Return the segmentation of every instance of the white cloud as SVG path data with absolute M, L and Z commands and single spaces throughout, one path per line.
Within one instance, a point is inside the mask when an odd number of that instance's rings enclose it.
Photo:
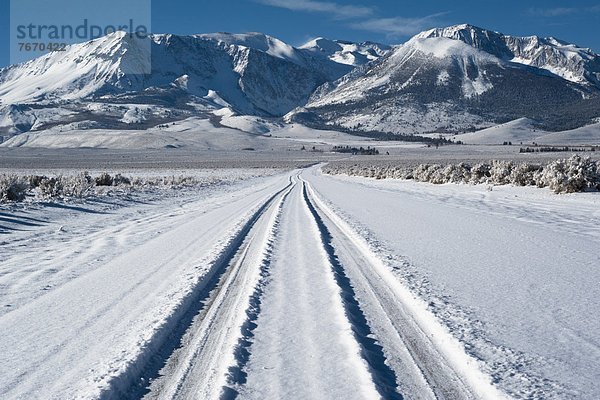
M 412 35 L 432 26 L 436 25 L 437 18 L 448 13 L 444 12 L 422 17 L 411 18 L 398 16 L 392 17 L 380 17 L 377 15 L 376 8 L 362 5 L 345 5 L 333 2 L 313 0 L 253 0 L 261 4 L 295 11 L 314 12 L 329 14 L 332 18 L 340 20 L 348 20 L 348 26 L 354 29 L 368 31 L 387 35 L 390 38 Z
M 298 11 L 315 12 L 328 13 L 333 17 L 339 19 L 350 19 L 354 18 L 367 17 L 374 14 L 374 8 L 366 6 L 348 5 L 344 5 L 332 2 L 309 0 L 255 0 L 259 3 L 275 7 L 284 8 L 289 10 Z
M 395 37 L 413 35 L 436 25 L 436 22 L 440 16 L 448 14 L 444 12 L 423 17 L 413 18 L 401 17 L 375 18 L 364 21 L 351 24 L 352 28 L 384 34 L 391 38 Z

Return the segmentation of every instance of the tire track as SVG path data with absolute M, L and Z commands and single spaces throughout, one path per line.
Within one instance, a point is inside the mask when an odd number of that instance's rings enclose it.
M 183 339 L 196 317 L 211 306 L 219 291 L 219 284 L 225 280 L 230 270 L 229 266 L 242 246 L 252 228 L 281 194 L 292 187 L 293 183 L 290 177 L 290 182 L 283 188 L 268 198 L 250 217 L 228 242 L 223 249 L 211 262 L 211 267 L 194 289 L 182 302 L 178 308 L 169 318 L 160 330 L 156 332 L 148 345 L 145 354 L 120 375 L 111 382 L 110 387 L 101 394 L 100 399 L 139 399 L 150 393 L 149 383 L 160 377 L 160 371 L 167 365 L 168 361 L 181 345 Z
M 317 212 L 308 195 L 305 182 L 303 182 L 302 195 L 318 227 L 322 243 L 331 265 L 335 280 L 340 290 L 343 304 L 355 338 L 360 346 L 363 357 L 367 363 L 375 386 L 383 399 L 400 400 L 404 397 L 397 391 L 396 374 L 387 364 L 382 346 L 378 344 L 356 297 L 354 289 L 332 245 L 332 235 Z
M 281 209 L 285 203 L 291 191 L 289 191 L 284 196 L 280 205 L 275 222 L 272 228 L 266 249 L 264 259 L 260 267 L 260 279 L 251 296 L 249 302 L 249 306 L 246 312 L 247 318 L 241 328 L 241 336 L 234 351 L 234 356 L 236 361 L 235 365 L 231 366 L 228 371 L 227 384 L 223 389 L 221 399 L 226 400 L 236 399 L 240 395 L 238 388 L 246 383 L 247 379 L 247 373 L 245 369 L 251 355 L 250 349 L 252 345 L 254 336 L 254 331 L 257 326 L 256 321 L 261 311 L 262 298 L 270 278 L 270 271 L 275 239 L 279 233 L 280 217 Z
M 274 241 L 269 280 L 261 301 L 261 311 L 257 318 L 251 345 L 248 349 L 251 354 L 245 367 L 247 378 L 245 383 L 236 387 L 240 398 L 255 400 L 289 398 L 324 400 L 334 398 L 357 399 L 376 399 L 381 397 L 374 383 L 367 363 L 362 356 L 362 351 L 354 336 L 352 325 L 348 320 L 342 299 L 326 252 L 323 247 L 318 228 L 303 197 L 302 185 L 296 185 L 282 209 L 280 228 Z
M 314 211 L 329 234 L 330 244 L 335 246 L 346 270 L 349 281 L 360 294 L 361 303 L 376 335 L 380 338 L 388 356 L 394 355 L 393 368 L 396 372 L 403 371 L 402 379 L 405 393 L 412 398 L 459 399 L 487 399 L 506 398 L 477 367 L 475 363 L 454 340 L 425 309 L 421 311 L 409 294 L 379 260 L 347 225 L 317 197 L 309 183 L 303 181 L 305 186 L 307 201 L 312 201 Z
M 138 398 L 144 395 L 148 398 L 187 398 L 198 386 L 194 378 L 195 369 L 200 359 L 205 360 L 215 355 L 210 351 L 202 352 L 212 334 L 220 331 L 212 326 L 217 322 L 229 319 L 218 318 L 218 314 L 223 311 L 235 312 L 229 307 L 234 298 L 232 286 L 243 285 L 247 282 L 239 277 L 241 268 L 253 268 L 252 264 L 246 267 L 248 253 L 256 235 L 253 231 L 273 206 L 277 206 L 277 214 L 284 197 L 296 184 L 291 177 L 289 184 L 269 198 L 253 215 L 222 253 L 214 267 L 215 272 L 197 293 L 193 303 L 197 305 L 189 310 L 175 335 L 176 340 L 170 340 L 170 347 L 161 361 L 152 368 L 152 374 L 156 380 L 141 393 L 137 393 L 134 397 Z M 215 382 L 219 378 L 215 372 L 219 367 L 208 362 L 213 376 L 208 378 L 211 388 L 202 388 L 210 391 L 220 390 Z M 208 371 L 202 371 L 205 375 L 209 375 Z M 235 336 L 242 335 L 240 330 Z M 222 362 L 218 359 L 209 361 Z

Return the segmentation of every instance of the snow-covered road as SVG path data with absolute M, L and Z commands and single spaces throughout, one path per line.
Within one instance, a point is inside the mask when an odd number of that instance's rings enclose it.
M 597 352 L 597 334 L 579 332 L 585 324 L 572 324 L 561 332 L 574 338 L 559 350 L 540 354 L 539 342 L 517 332 L 541 325 L 545 318 L 516 319 L 503 305 L 493 306 L 502 292 L 514 297 L 511 306 L 522 313 L 539 307 L 530 305 L 521 287 L 537 276 L 535 270 L 512 277 L 485 270 L 493 283 L 482 282 L 475 269 L 483 256 L 508 271 L 516 269 L 514 257 L 493 253 L 498 247 L 512 246 L 518 254 L 523 239 L 543 235 L 543 246 L 557 262 L 574 256 L 580 269 L 598 259 L 592 249 L 600 237 L 591 223 L 576 233 L 571 225 L 595 209 L 593 201 L 571 211 L 563 204 L 535 203 L 535 194 L 528 199 L 529 213 L 521 210 L 522 201 L 465 188 L 399 186 L 362 179 L 326 177 L 316 167 L 259 179 L 235 189 L 132 220 L 116 220 L 83 240 L 74 236 L 66 244 L 34 237 L 36 252 L 62 245 L 62 257 L 40 258 L 38 267 L 19 245 L 4 241 L 1 249 L 0 301 L 13 303 L 0 314 L 0 398 L 145 398 L 352 399 L 467 399 L 515 397 L 550 397 L 567 394 L 591 399 L 598 390 L 585 385 L 597 372 L 581 370 L 583 377 L 572 387 L 552 369 L 562 353 Z M 35 267 L 46 271 L 51 265 L 70 276 L 41 292 L 27 289 L 27 282 L 41 282 Z M 463 272 L 450 253 L 444 263 L 443 251 L 454 251 L 454 240 L 478 240 L 477 245 L 462 255 Z M 540 291 L 539 305 L 562 306 L 562 318 L 573 317 L 567 301 L 545 299 Z M 127 247 L 119 240 L 111 241 L 116 255 L 107 257 L 106 237 L 144 238 Z M 593 297 L 569 294 L 578 306 L 593 307 Z M 488 244 L 480 229 L 491 225 L 498 229 Z M 501 331 L 496 326 L 517 321 L 522 325 Z M 556 276 L 558 267 L 545 257 L 546 268 Z M 470 299 L 479 299 L 481 307 L 473 311 Z M 437 218 L 446 218 L 443 228 L 433 222 Z M 547 291 L 553 282 L 538 282 Z M 553 339 L 547 332 L 539 332 L 544 340 Z M 587 271 L 592 283 L 599 274 Z M 579 271 L 572 279 L 583 279 L 584 271 Z M 570 365 L 583 369 L 585 360 Z M 505 257 L 512 264 L 500 266 Z M 538 368 L 540 359 L 548 369 Z M 552 236 L 557 228 L 563 236 Z
M 316 196 L 309 183 L 300 174 L 291 178 L 291 185 L 276 193 L 271 203 L 265 204 L 264 214 L 256 217 L 235 250 L 229 252 L 230 260 L 223 275 L 205 301 L 206 305 L 188 329 L 180 348 L 172 354 L 148 393 L 147 398 L 230 398 L 267 399 L 298 398 L 401 399 L 403 394 L 416 398 L 497 398 L 501 395 L 453 339 L 400 284 L 370 250 L 367 243 L 359 237 Z

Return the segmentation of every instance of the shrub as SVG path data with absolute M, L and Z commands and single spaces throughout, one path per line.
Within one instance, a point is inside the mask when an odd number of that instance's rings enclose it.
M 538 186 L 543 187 L 548 187 L 556 193 L 568 193 L 579 192 L 587 190 L 600 190 L 600 171 L 599 173 L 597 162 L 587 157 L 583 158 L 577 155 L 575 155 L 566 160 L 558 160 L 547 165 L 539 175 L 538 180 Z
M 63 191 L 63 187 L 62 183 L 59 179 L 54 177 L 50 178 L 43 176 L 39 181 L 36 189 L 40 197 L 45 199 L 52 198 L 56 198 L 62 196 Z
M 29 188 L 29 184 L 27 180 L 22 178 L 10 175 L 2 175 L 0 178 L 0 202 L 15 202 L 22 201 L 25 199 L 27 191 Z
M 95 178 L 95 185 L 98 186 L 112 186 L 114 181 L 110 174 L 106 173 L 102 173 L 100 176 Z
M 492 161 L 491 166 L 489 171 L 492 184 L 493 183 L 502 185 L 511 183 L 510 179 L 512 172 L 513 166 L 512 162 L 500 161 Z
M 73 177 L 66 178 L 62 176 L 59 177 L 59 180 L 61 180 L 63 185 L 62 190 L 62 197 L 73 197 L 82 198 L 94 194 L 94 181 L 90 175 L 86 171 Z
M 510 182 L 518 186 L 536 186 L 536 174 L 542 170 L 542 166 L 525 163 L 522 163 L 515 166 L 512 170 L 510 177 Z
M 471 177 L 469 182 L 474 184 L 487 183 L 489 178 L 491 177 L 491 166 L 488 164 L 484 164 L 476 164 L 471 170 Z
M 452 183 L 487 184 L 499 185 L 512 184 L 518 186 L 529 186 L 548 187 L 556 193 L 569 193 L 590 190 L 600 190 L 600 164 L 593 160 L 575 155 L 568 159 L 551 162 L 545 166 L 527 163 L 515 164 L 509 161 L 493 161 L 489 163 L 479 163 L 472 166 L 466 163 L 454 164 L 443 166 L 436 164 L 420 164 L 415 167 L 389 166 L 374 166 L 362 167 L 358 165 L 346 166 L 329 164 L 323 168 L 323 172 L 329 174 L 344 174 L 383 179 L 389 178 L 396 179 L 413 179 L 417 181 L 437 184 Z
M 129 178 L 125 177 L 120 174 L 116 174 L 113 179 L 112 182 L 113 186 L 118 186 L 127 185 L 127 186 L 131 185 L 131 181 Z

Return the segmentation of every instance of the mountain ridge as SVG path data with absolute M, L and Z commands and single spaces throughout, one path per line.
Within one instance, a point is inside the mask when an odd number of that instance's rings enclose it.
M 65 52 L 50 53 L 31 61 L 0 70 L 0 134 L 14 134 L 32 129 L 36 120 L 41 128 L 41 115 L 36 109 L 42 106 L 62 108 L 60 114 L 78 114 L 68 119 L 69 123 L 90 117 L 95 121 L 112 119 L 109 125 L 119 125 L 112 112 L 101 116 L 88 109 L 78 113 L 74 105 L 86 108 L 90 103 L 101 102 L 110 105 L 126 103 L 184 108 L 187 113 L 180 110 L 170 110 L 173 118 L 206 112 L 217 107 L 210 97 L 213 92 L 223 101 L 217 105 L 230 107 L 238 113 L 271 117 L 281 116 L 306 101 L 315 88 L 348 72 L 354 67 L 297 49 L 267 35 L 256 33 L 234 35 L 230 34 L 178 35 L 166 34 L 154 35 L 141 39 L 118 32 L 89 42 L 69 46 Z M 142 118 L 151 122 L 166 118 L 160 117 Z M 51 124 L 60 122 L 52 117 L 45 122 Z M 151 69 L 145 74 L 144 67 Z M 170 113 L 159 109 L 159 113 Z
M 416 34 L 415 38 L 423 38 L 444 37 L 460 41 L 485 51 L 507 61 L 532 66 L 546 70 L 572 82 L 592 84 L 600 88 L 600 56 L 588 48 L 584 48 L 553 37 L 525 36 L 513 36 L 489 30 L 468 24 L 461 24 L 443 28 L 436 28 Z
M 272 118 L 330 128 L 338 126 L 346 130 L 400 134 L 471 131 L 520 118 L 531 118 L 548 130 L 572 129 L 591 123 L 600 116 L 600 56 L 587 49 L 553 38 L 509 36 L 467 24 L 423 31 L 401 45 L 389 46 L 371 42 L 350 42 L 319 37 L 295 47 L 269 35 L 257 32 L 234 34 L 225 32 L 191 35 L 154 34 L 142 40 L 119 32 L 84 43 L 69 46 L 66 52 L 50 53 L 29 62 L 0 69 L 0 135 L 10 135 L 60 125 L 82 127 L 136 129 L 190 117 L 212 118 L 214 110 L 227 107 L 235 114 Z
M 286 121 L 311 124 L 315 126 L 338 126 L 344 129 L 400 134 L 414 134 L 440 132 L 456 133 L 476 130 L 524 117 L 540 121 L 540 126 L 551 131 L 576 128 L 593 122 L 600 113 L 600 90 L 590 82 L 582 83 L 567 80 L 543 68 L 514 62 L 512 57 L 489 50 L 490 45 L 475 35 L 472 41 L 455 39 L 428 31 L 417 35 L 379 59 L 315 91 L 307 104 L 285 116 Z M 457 25 L 456 30 L 460 31 L 463 27 Z

